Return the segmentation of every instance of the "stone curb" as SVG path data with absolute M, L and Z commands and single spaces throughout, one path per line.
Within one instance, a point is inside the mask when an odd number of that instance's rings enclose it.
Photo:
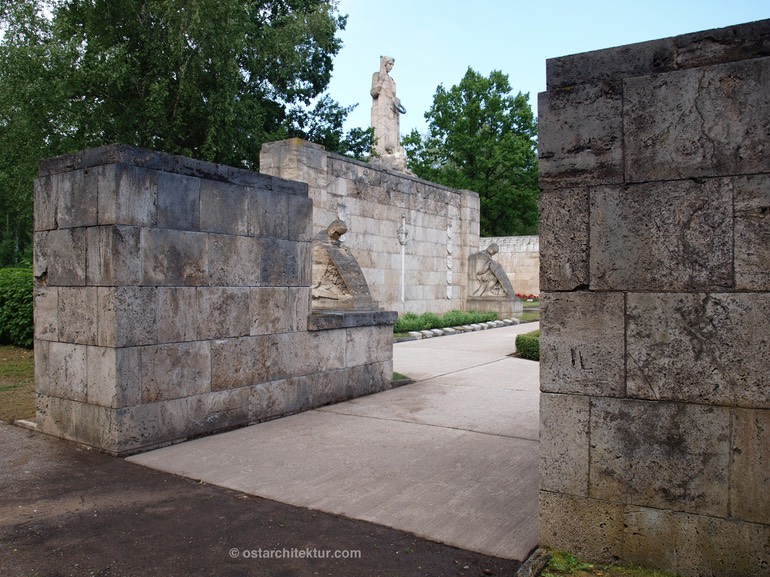
M 548 551 L 542 548 L 537 548 L 523 563 L 516 572 L 515 577 L 538 577 L 542 571 L 550 560 L 551 556 Z
M 452 335 L 475 331 L 484 330 L 522 324 L 519 319 L 504 319 L 482 323 L 444 328 L 419 331 L 410 331 L 406 337 L 400 337 L 395 341 L 400 342 Z

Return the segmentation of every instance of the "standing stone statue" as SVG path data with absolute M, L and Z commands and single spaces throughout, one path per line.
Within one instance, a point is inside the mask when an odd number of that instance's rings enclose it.
M 374 152 L 379 156 L 379 160 L 391 167 L 402 172 L 406 172 L 406 154 L 400 143 L 400 115 L 407 112 L 396 95 L 396 84 L 389 73 L 394 64 L 394 58 L 387 56 L 380 56 L 380 70 L 373 74 L 372 85 L 370 93 L 372 97 L 371 124 L 374 129 Z

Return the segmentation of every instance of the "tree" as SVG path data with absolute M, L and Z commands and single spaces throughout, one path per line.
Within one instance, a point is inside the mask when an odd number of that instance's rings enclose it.
M 495 70 L 486 78 L 469 68 L 460 83 L 447 91 L 441 84 L 437 89 L 431 109 L 424 115 L 429 122 L 428 134 L 422 136 L 415 130 L 402 140 L 408 156 L 408 167 L 421 178 L 456 188 L 473 190 L 481 196 L 481 236 L 503 236 L 536 234 L 538 221 L 538 171 L 536 151 L 537 124 L 528 101 L 528 95 L 520 92 L 514 96 L 506 74 Z
M 331 78 L 332 60 L 342 46 L 337 34 L 347 23 L 332 0 L 10 0 L 0 0 L 0 204 L 9 224 L 0 222 L 0 264 L 13 260 L 31 243 L 32 183 L 40 159 L 109 143 L 124 143 L 257 170 L 260 149 L 263 142 L 295 136 L 318 140 L 335 152 L 356 154 L 372 136 L 361 129 L 343 136 L 342 125 L 351 108 L 342 106 L 323 94 Z

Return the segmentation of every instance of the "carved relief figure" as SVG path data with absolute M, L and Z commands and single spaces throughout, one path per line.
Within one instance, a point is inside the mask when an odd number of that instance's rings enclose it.
M 373 73 L 372 85 L 370 93 L 373 99 L 371 113 L 371 124 L 374 129 L 375 144 L 374 151 L 381 159 L 397 169 L 402 171 L 406 169 L 406 154 L 400 143 L 400 114 L 407 112 L 396 95 L 396 83 L 389 74 L 394 64 L 394 58 L 387 56 L 380 56 L 380 71 Z
M 486 250 L 480 251 L 471 257 L 471 265 L 470 270 L 474 287 L 473 296 L 488 296 L 515 297 L 514 291 L 510 281 L 499 263 L 492 258 L 499 252 L 499 246 L 495 243 L 491 243 Z

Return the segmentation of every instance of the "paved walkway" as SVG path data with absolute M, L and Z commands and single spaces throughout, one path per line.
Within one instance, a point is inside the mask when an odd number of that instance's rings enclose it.
M 393 369 L 414 379 L 415 383 L 378 394 L 134 456 L 128 461 L 285 503 L 385 525 L 457 547 L 503 558 L 523 560 L 537 544 L 539 364 L 507 356 L 513 352 L 515 335 L 537 329 L 536 324 L 522 325 L 395 344 Z

